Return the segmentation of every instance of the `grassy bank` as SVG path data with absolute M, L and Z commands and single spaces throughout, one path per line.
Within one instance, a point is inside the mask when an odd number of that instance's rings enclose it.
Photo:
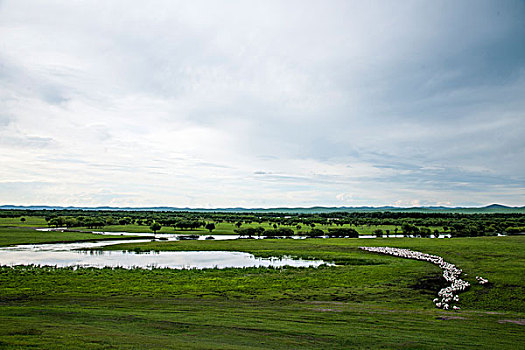
M 8 246 L 20 244 L 56 243 L 69 242 L 84 241 L 126 239 L 140 238 L 136 236 L 126 236 L 118 234 L 112 235 L 104 235 L 104 236 L 90 233 L 72 232 L 38 231 L 30 228 L 18 227 L 0 227 L 0 246 Z

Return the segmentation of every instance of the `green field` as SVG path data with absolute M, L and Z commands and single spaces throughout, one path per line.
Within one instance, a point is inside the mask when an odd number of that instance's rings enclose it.
M 22 221 L 20 217 L 10 218 L 0 218 L 0 226 L 14 226 L 18 227 L 22 226 L 33 227 L 47 227 L 47 223 L 44 217 L 32 216 L 23 216 L 24 220 L 26 221 Z
M 259 256 L 279 256 L 288 255 L 337 262 L 336 267 L 274 269 L 268 268 L 187 270 L 57 269 L 24 267 L 0 269 L 0 344 L 0 348 L 63 348 L 106 349 L 110 348 L 281 349 L 285 348 L 308 349 L 386 348 L 403 349 L 456 349 L 480 347 L 494 349 L 518 349 L 524 345 L 525 293 L 525 236 L 446 239 L 339 239 L 152 242 L 114 246 L 104 249 L 181 250 L 229 250 L 250 252 Z M 374 245 L 404 247 L 439 255 L 463 268 L 467 275 L 464 279 L 474 283 L 476 274 L 488 278 L 492 283 L 487 286 L 475 285 L 460 296 L 461 311 L 436 310 L 431 301 L 444 283 L 436 266 L 423 262 L 379 255 L 358 250 L 359 245 Z
M 106 235 L 102 236 L 97 234 L 77 232 L 57 232 L 53 231 L 45 232 L 37 231 L 33 229 L 22 227 L 0 227 L 0 246 L 5 246 L 21 244 L 50 243 L 56 243 L 82 241 L 91 241 L 123 239 L 135 239 L 141 237 L 135 236 L 126 236 L 118 234 L 114 235 Z

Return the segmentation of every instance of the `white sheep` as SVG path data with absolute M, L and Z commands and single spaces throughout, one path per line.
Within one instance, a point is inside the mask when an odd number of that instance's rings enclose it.
M 443 270 L 443 276 L 446 281 L 451 283 L 451 285 L 442 289 L 438 292 L 438 296 L 442 299 L 436 298 L 433 301 L 437 308 L 449 309 L 449 301 L 459 301 L 459 297 L 456 293 L 467 289 L 470 285 L 470 283 L 459 278 L 462 272 L 462 270 L 458 268 L 453 264 L 444 261 L 441 257 L 401 248 L 381 247 L 358 247 L 361 249 L 367 251 L 378 253 L 391 255 L 404 258 L 427 261 L 437 265 Z M 476 278 L 480 284 L 484 284 L 489 281 L 476 275 Z M 453 306 L 453 310 L 459 310 L 459 307 Z

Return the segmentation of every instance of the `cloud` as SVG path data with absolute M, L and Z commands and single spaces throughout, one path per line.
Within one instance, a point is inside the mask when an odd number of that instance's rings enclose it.
M 210 206 L 340 205 L 345 202 L 366 205 L 413 203 L 487 204 L 494 201 L 523 206 L 525 184 L 525 122 L 525 42 L 525 5 L 519 1 L 411 2 L 275 2 L 160 1 L 148 3 L 124 1 L 75 3 L 59 0 L 46 3 L 7 1 L 1 3 L 0 34 L 3 43 L 0 59 L 0 162 L 7 165 L 0 172 L 4 180 L 63 184 L 50 191 L 21 186 L 2 190 L 0 197 L 7 203 L 32 204 L 31 194 L 49 204 L 88 204 Z
M 16 136 L 4 135 L 0 143 L 8 147 L 19 148 L 41 148 L 51 146 L 53 143 L 53 139 L 48 137 L 28 136 L 25 135 L 21 136 Z

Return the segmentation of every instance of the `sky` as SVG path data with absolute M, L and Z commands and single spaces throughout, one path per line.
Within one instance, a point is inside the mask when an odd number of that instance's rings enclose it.
M 127 0 L 58 1 L 0 0 L 0 205 L 127 206 L 166 206 L 198 208 L 308 206 L 477 206 L 495 203 L 517 206 L 525 205 L 525 1 L 220 1 L 149 1 Z

